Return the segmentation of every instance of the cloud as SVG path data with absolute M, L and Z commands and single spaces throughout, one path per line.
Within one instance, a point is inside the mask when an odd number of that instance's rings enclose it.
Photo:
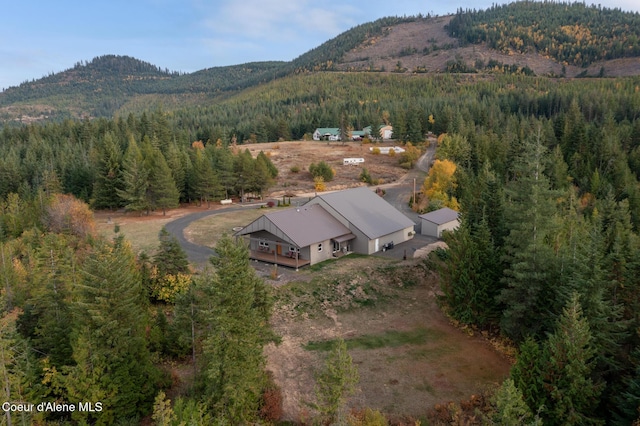
M 205 26 L 213 37 L 237 37 L 262 41 L 273 41 L 278 42 L 295 40 L 301 36 L 307 37 L 314 32 L 324 37 L 336 35 L 352 26 L 354 21 L 350 16 L 356 11 L 353 7 L 337 5 L 333 5 L 326 1 L 325 7 L 319 7 L 311 0 L 245 0 L 241 2 L 233 0 L 225 0 L 214 10 L 210 10 L 208 15 L 203 21 Z

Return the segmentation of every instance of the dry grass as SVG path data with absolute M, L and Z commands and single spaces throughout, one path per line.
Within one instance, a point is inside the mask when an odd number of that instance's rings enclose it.
M 110 240 L 117 235 L 114 231 L 115 226 L 119 227 L 119 234 L 124 235 L 125 239 L 130 242 L 135 253 L 139 253 L 144 252 L 151 255 L 156 251 L 159 245 L 159 240 L 158 235 L 163 226 L 175 218 L 170 216 L 162 217 L 156 217 L 146 220 L 140 217 L 133 218 L 115 215 L 117 217 L 97 219 L 97 229 L 99 233 Z
M 351 401 L 351 405 L 380 410 L 393 417 L 407 415 L 422 419 L 434 405 L 453 401 L 458 403 L 499 383 L 508 375 L 511 361 L 496 351 L 488 341 L 478 336 L 470 336 L 452 325 L 436 304 L 437 281 L 415 261 L 394 264 L 374 256 L 365 258 L 343 259 L 322 269 L 310 283 L 293 283 L 277 290 L 278 301 L 273 320 L 274 329 L 282 338 L 282 344 L 267 346 L 268 368 L 283 391 L 284 417 L 288 420 L 299 420 L 307 402 L 314 401 L 313 372 L 321 367 L 326 353 L 322 350 L 339 336 L 349 344 L 349 351 L 360 373 L 359 392 Z
M 233 234 L 233 227 L 245 226 L 265 213 L 274 210 L 270 209 L 249 209 L 247 210 L 234 212 L 230 214 L 222 214 L 210 216 L 193 222 L 185 229 L 184 234 L 189 241 L 196 244 L 210 247 L 214 247 L 220 237 L 224 234 Z

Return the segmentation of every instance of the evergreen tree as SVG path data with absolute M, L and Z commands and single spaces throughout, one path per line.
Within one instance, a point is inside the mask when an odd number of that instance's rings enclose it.
M 70 334 L 73 323 L 70 306 L 71 290 L 78 280 L 75 257 L 67 240 L 64 236 L 57 234 L 46 234 L 34 255 L 35 264 L 29 277 L 31 297 L 25 305 L 25 310 L 18 322 L 19 331 L 25 336 L 29 338 L 32 346 L 41 357 L 46 357 L 51 365 L 58 368 L 72 363 L 72 351 L 70 339 Z
M 117 192 L 124 190 L 124 184 L 122 174 L 122 166 L 123 156 L 118 142 L 114 134 L 109 132 L 104 135 L 98 149 L 98 160 L 96 178 L 94 185 L 92 205 L 96 208 L 106 208 L 113 209 L 122 206 L 122 201 Z
M 599 397 L 602 390 L 602 385 L 593 381 L 591 377 L 594 364 L 595 351 L 592 342 L 592 337 L 587 320 L 583 315 L 578 295 L 574 294 L 565 308 L 553 334 L 550 334 L 545 344 L 548 359 L 543 371 L 544 388 L 547 394 L 546 409 L 543 413 L 545 424 L 554 425 L 572 425 L 605 424 L 593 415 L 598 403 Z
M 548 244 L 547 237 L 553 233 L 555 209 L 553 194 L 550 189 L 548 180 L 543 173 L 544 149 L 539 132 L 536 138 L 528 139 L 514 167 L 515 179 L 507 189 L 509 211 L 506 215 L 510 218 L 509 233 L 505 240 L 506 265 L 504 280 L 505 287 L 498 300 L 505 305 L 501 323 L 502 329 L 509 337 L 520 340 L 529 335 L 540 335 L 544 332 L 551 329 L 554 317 L 560 309 L 556 295 L 561 284 L 550 281 L 555 267 L 555 257 L 552 249 Z
M 544 382 L 543 370 L 546 360 L 546 354 L 539 344 L 533 338 L 528 337 L 520 346 L 516 362 L 512 368 L 510 374 L 516 387 L 521 391 L 524 400 L 532 412 L 537 412 L 545 409 L 547 400 Z
M 193 165 L 192 174 L 193 172 L 192 187 L 193 195 L 200 199 L 200 202 L 206 202 L 209 208 L 210 206 L 210 201 L 219 195 L 221 189 L 219 183 L 217 176 L 206 154 L 201 150 L 196 149 L 194 153 Z
M 149 187 L 149 171 L 145 164 L 142 154 L 135 140 L 131 136 L 129 143 L 123 162 L 123 190 L 115 189 L 125 208 L 130 211 L 144 211 L 150 208 L 147 192 Z
M 0 387 L 0 397 L 2 401 L 11 403 L 16 402 L 28 401 L 25 386 L 25 376 L 27 372 L 25 369 L 25 364 L 21 362 L 21 358 L 26 357 L 29 349 L 16 331 L 16 323 L 17 319 L 20 314 L 20 309 L 17 308 L 8 312 L 2 312 L 0 319 L 0 380 L 2 385 Z M 4 410 L 4 419 L 3 424 L 12 425 L 14 420 L 22 424 L 30 424 L 31 412 L 13 412 L 10 410 Z
M 263 347 L 270 335 L 268 322 L 271 309 L 271 301 L 264 283 L 249 264 L 247 249 L 242 242 L 236 243 L 228 236 L 224 236 L 216 246 L 217 256 L 211 258 L 211 262 L 214 267 L 214 273 L 204 275 L 199 284 L 204 294 L 202 301 L 205 321 L 209 326 L 205 333 L 202 345 L 204 361 L 202 376 L 205 401 L 218 417 L 232 424 L 244 424 L 256 417 L 261 394 L 266 382 L 264 367 L 265 363 Z
M 117 420 L 136 419 L 150 413 L 160 375 L 151 362 L 145 338 L 145 328 L 147 323 L 145 303 L 133 255 L 129 246 L 118 237 L 112 247 L 102 242 L 89 256 L 82 269 L 82 282 L 79 286 L 75 325 L 72 335 L 73 358 L 76 365 L 62 370 L 66 373 L 60 379 L 68 401 L 72 403 L 102 401 L 102 412 L 96 413 L 75 411 L 71 416 L 77 421 L 83 422 L 90 421 L 99 424 L 112 424 Z
M 493 424 L 506 426 L 535 425 L 542 425 L 540 419 L 534 417 L 531 411 L 524 401 L 522 393 L 515 385 L 514 380 L 508 377 L 503 383 L 494 396 L 493 401 L 495 408 L 492 417 Z
M 631 373 L 622 380 L 623 390 L 616 397 L 614 403 L 615 410 L 614 415 L 614 424 L 621 426 L 636 424 L 640 419 L 640 348 L 636 348 L 632 353 L 631 357 L 635 363 L 635 367 Z
M 189 263 L 186 254 L 175 237 L 171 236 L 164 226 L 159 233 L 160 247 L 152 260 L 160 275 L 167 275 L 172 274 L 189 273 Z
M 338 339 L 326 360 L 324 369 L 316 375 L 316 396 L 318 400 L 317 408 L 329 423 L 333 423 L 340 411 L 345 406 L 347 399 L 355 393 L 357 384 L 359 380 L 359 375 L 357 369 L 353 364 L 352 359 L 347 350 L 346 344 L 342 339 Z
M 171 171 L 161 151 L 157 148 L 145 149 L 146 164 L 148 168 L 149 178 L 149 183 L 147 195 L 149 204 L 152 209 L 158 208 L 162 209 L 164 215 L 166 215 L 166 208 L 178 208 L 180 195 L 172 176 Z
M 157 300 L 164 301 L 173 301 L 179 293 L 186 291 L 191 283 L 191 275 L 188 260 L 186 254 L 175 237 L 169 234 L 167 230 L 163 227 L 159 234 L 160 246 L 153 260 L 153 265 L 155 269 L 155 275 L 149 280 L 150 290 L 150 295 Z

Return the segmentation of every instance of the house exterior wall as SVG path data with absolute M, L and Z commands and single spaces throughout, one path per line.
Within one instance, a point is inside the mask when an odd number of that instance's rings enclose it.
M 378 246 L 376 251 L 375 239 L 370 240 L 367 235 L 363 233 L 353 224 L 348 221 L 322 199 L 314 198 L 307 204 L 319 204 L 344 225 L 349 228 L 356 238 L 350 242 L 351 251 L 360 254 L 371 254 L 381 250 L 382 246 L 387 243 L 392 241 L 396 244 L 406 241 L 412 238 L 414 230 L 414 225 L 378 238 Z M 412 235 L 408 236 L 411 231 Z
M 443 230 L 456 230 L 459 226 L 459 221 L 457 220 L 452 221 L 439 225 L 435 223 L 422 219 L 421 228 L 421 234 L 439 238 L 441 238 Z
M 452 231 L 458 229 L 459 225 L 459 221 L 455 219 L 455 221 L 448 222 L 440 225 L 439 227 L 438 225 L 438 238 L 441 238 L 442 234 L 442 232 L 446 230 L 448 231 Z
M 383 246 L 384 245 L 390 242 L 397 244 L 410 240 L 413 236 L 414 227 L 408 227 L 401 230 L 379 237 L 377 247 L 376 246 L 376 239 L 370 240 L 368 241 L 367 250 L 366 254 L 372 254 L 378 251 L 381 251 Z
M 344 225 L 357 237 L 350 242 L 351 250 L 353 252 L 361 254 L 372 254 L 369 250 L 369 238 L 357 228 L 323 200 L 315 197 L 314 199 L 310 200 L 308 204 L 320 204 L 323 208 Z
M 330 240 L 326 240 L 320 243 L 311 244 L 308 248 L 310 252 L 309 254 L 309 258 L 311 262 L 311 265 L 321 262 L 333 257 L 332 250 L 332 245 Z M 320 244 L 323 250 L 319 251 L 319 248 Z
M 380 128 L 380 135 L 382 139 L 391 139 L 393 130 L 392 131 L 392 126 L 384 126 Z

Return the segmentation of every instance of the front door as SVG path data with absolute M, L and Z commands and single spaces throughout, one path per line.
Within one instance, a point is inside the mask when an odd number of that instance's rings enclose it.
M 280 243 L 276 243 L 276 251 L 277 255 L 281 255 L 282 253 L 282 245 Z

